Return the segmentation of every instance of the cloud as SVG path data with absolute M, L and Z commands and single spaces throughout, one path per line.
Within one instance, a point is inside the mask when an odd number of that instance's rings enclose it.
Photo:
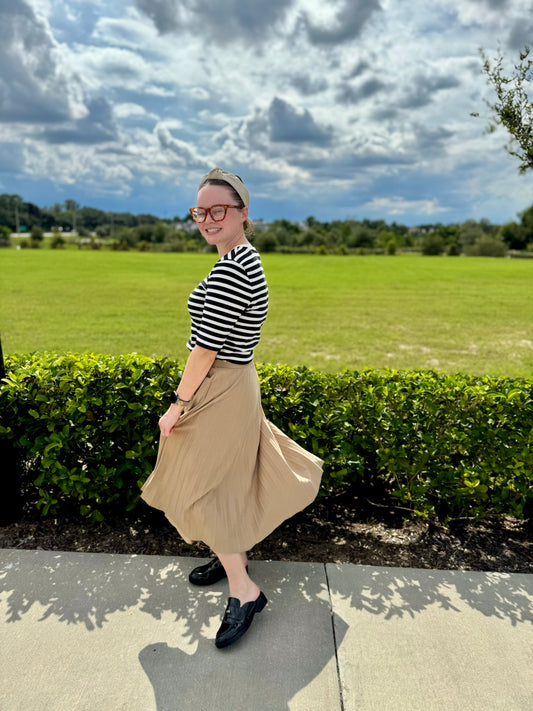
M 533 19 L 530 15 L 529 17 L 516 19 L 512 25 L 508 39 L 508 44 L 510 48 L 519 50 L 524 48 L 526 45 L 531 47 L 533 40 Z M 515 60 L 519 60 L 517 56 Z
M 322 128 L 316 124 L 309 110 L 305 109 L 300 111 L 282 99 L 275 97 L 271 103 L 268 112 L 270 139 L 274 142 L 308 142 L 320 145 L 328 144 L 331 140 L 331 128 Z
M 381 198 L 375 198 L 371 201 L 366 203 L 362 207 L 374 212 L 385 213 L 389 215 L 401 215 L 410 212 L 414 212 L 424 215 L 431 216 L 448 211 L 448 208 L 440 206 L 436 198 L 429 200 L 407 200 L 398 196 L 392 196 Z
M 155 212 L 215 163 L 229 166 L 251 177 L 264 217 L 294 215 L 311 203 L 325 220 L 333 202 L 358 193 L 360 203 L 390 197 L 389 210 L 412 206 L 407 218 L 413 222 L 427 210 L 450 204 L 449 219 L 494 205 L 512 215 L 532 202 L 526 181 L 514 182 L 516 166 L 505 152 L 503 131 L 484 136 L 484 122 L 470 119 L 470 111 L 481 110 L 489 91 L 476 48 L 495 54 L 499 39 L 506 62 L 517 58 L 510 48 L 533 31 L 529 0 L 458 0 L 404 3 L 373 0 L 143 0 L 0 0 L 0 171 L 15 169 L 8 151 L 17 145 L 18 175 L 29 177 L 30 193 L 23 196 L 39 204 L 40 181 L 54 180 L 60 186 L 76 184 L 80 199 L 90 202 L 95 194 L 132 194 L 132 204 L 147 207 L 145 186 L 150 185 Z M 497 221 L 497 212 L 486 211 L 487 216 Z
M 334 45 L 351 40 L 361 35 L 365 26 L 371 18 L 373 14 L 382 9 L 379 0 L 342 0 L 339 8 L 332 23 L 327 26 L 323 24 L 323 21 L 311 19 L 308 13 L 303 13 L 303 23 L 310 42 L 316 45 Z
M 501 9 L 505 9 L 508 4 L 508 0 L 469 0 L 477 4 L 481 4 L 487 6 L 491 9 L 496 10 Z
M 70 54 L 70 60 L 80 75 L 83 74 L 85 84 L 92 90 L 99 90 L 103 84 L 108 88 L 114 88 L 134 90 L 140 90 L 153 79 L 154 71 L 140 53 L 127 49 L 112 46 L 104 47 L 89 45 L 84 46 L 76 45 Z
M 23 0 L 0 0 L 0 64 L 2 71 L 0 78 L 0 121 L 7 122 L 17 121 L 28 122 L 51 123 L 77 117 L 85 113 L 79 84 L 74 77 L 68 75 L 61 63 L 57 49 L 57 45 L 45 20 L 37 15 L 29 4 Z
M 344 104 L 358 104 L 359 102 L 387 89 L 387 85 L 379 79 L 375 78 L 372 78 L 367 80 L 360 85 L 356 87 L 349 84 L 344 84 L 338 91 L 336 97 L 337 101 Z
M 416 151 L 422 160 L 438 155 L 444 154 L 446 144 L 454 137 L 454 132 L 442 126 L 433 126 L 429 127 L 415 124 L 413 127 L 416 139 Z
M 323 77 L 318 77 L 305 74 L 297 74 L 290 77 L 290 84 L 301 94 L 305 96 L 310 96 L 327 90 L 328 86 L 327 80 Z
M 365 60 L 359 60 L 350 72 L 346 75 L 346 79 L 354 79 L 366 72 L 372 66 Z
M 142 18 L 125 17 L 117 18 L 105 18 L 98 19 L 93 30 L 91 38 L 94 42 L 115 46 L 124 47 L 137 50 L 144 45 L 145 46 L 156 41 L 157 34 L 153 26 Z
M 118 103 L 114 105 L 113 110 L 114 116 L 120 119 L 127 119 L 131 118 L 133 119 L 146 118 L 157 119 L 156 115 L 148 112 L 144 106 L 134 102 L 125 102 L 123 103 Z
M 210 0 L 134 0 L 135 6 L 152 20 L 160 34 L 176 33 L 188 30 L 210 35 L 211 39 L 218 44 L 225 45 L 237 41 L 248 41 L 252 38 L 256 41 L 262 42 L 268 32 L 274 28 L 286 15 L 294 0 L 245 0 L 218 0 L 214 3 Z
M 161 147 L 167 154 L 171 154 L 174 163 L 184 168 L 202 167 L 206 165 L 205 161 L 199 158 L 195 153 L 193 149 L 190 145 L 183 141 L 174 137 L 167 126 L 160 122 L 155 128 L 154 132 L 158 140 Z
M 460 86 L 460 82 L 455 76 L 449 75 L 443 75 L 439 76 L 418 74 L 413 77 L 409 87 L 402 97 L 398 101 L 397 105 L 401 108 L 405 108 L 409 109 L 420 108 L 430 103 L 433 99 L 436 93 L 443 90 Z
M 97 144 L 115 140 L 118 136 L 111 106 L 105 98 L 97 98 L 89 101 L 87 105 L 88 115 L 63 127 L 44 130 L 42 135 L 48 143 L 59 144 L 69 143 L 86 144 Z

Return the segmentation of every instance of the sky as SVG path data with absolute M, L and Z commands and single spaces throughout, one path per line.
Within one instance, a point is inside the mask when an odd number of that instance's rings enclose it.
M 199 178 L 215 165 L 241 175 L 251 194 L 250 216 L 257 220 L 316 218 L 321 221 L 370 218 L 411 225 L 485 218 L 498 225 L 514 219 L 533 202 L 532 176 L 518 174 L 518 160 L 506 154 L 507 136 L 503 129 L 486 134 L 489 112 L 483 100 L 494 99 L 483 72 L 479 47 L 494 58 L 500 50 L 507 60 L 517 61 L 520 48 L 533 43 L 533 0 L 150 0 L 0 0 L 0 193 L 14 193 L 41 207 L 70 199 L 98 209 L 153 214 L 165 218 L 184 214 L 195 202 Z

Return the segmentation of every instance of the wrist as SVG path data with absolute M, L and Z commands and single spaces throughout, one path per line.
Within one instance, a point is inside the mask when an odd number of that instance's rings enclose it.
M 171 404 L 174 405 L 181 407 L 186 407 L 190 402 L 190 400 L 185 400 L 179 396 L 180 395 L 176 392 L 172 392 L 171 397 Z

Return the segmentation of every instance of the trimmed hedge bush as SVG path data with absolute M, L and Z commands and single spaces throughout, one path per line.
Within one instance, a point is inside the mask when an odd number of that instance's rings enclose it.
M 305 368 L 258 365 L 266 416 L 285 432 L 325 460 L 322 496 L 343 484 L 354 484 L 361 495 L 390 499 L 414 514 L 446 520 L 461 516 L 481 517 L 493 513 L 505 513 L 520 517 L 527 515 L 532 502 L 533 454 L 533 382 L 525 380 L 440 374 L 431 371 L 407 372 L 369 370 L 331 375 Z M 7 377 L 0 389 L 0 435 L 14 443 L 25 470 L 22 485 L 26 504 L 37 506 L 45 514 L 54 514 L 75 503 L 81 514 L 100 522 L 112 512 L 135 509 L 139 501 L 140 487 L 151 472 L 157 453 L 159 415 L 166 409 L 170 392 L 178 384 L 181 373 L 180 364 L 169 359 L 127 355 L 115 357 L 86 354 L 37 353 L 6 358 Z

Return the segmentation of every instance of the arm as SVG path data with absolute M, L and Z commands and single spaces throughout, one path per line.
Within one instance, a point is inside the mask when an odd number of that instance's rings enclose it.
M 212 365 L 218 352 L 206 349 L 199 346 L 195 346 L 188 357 L 186 365 L 179 387 L 179 395 L 182 400 L 190 400 L 204 379 Z M 160 431 L 163 436 L 169 436 L 172 432 L 180 417 L 183 410 L 182 405 L 171 404 L 165 414 L 160 418 L 159 423 Z

